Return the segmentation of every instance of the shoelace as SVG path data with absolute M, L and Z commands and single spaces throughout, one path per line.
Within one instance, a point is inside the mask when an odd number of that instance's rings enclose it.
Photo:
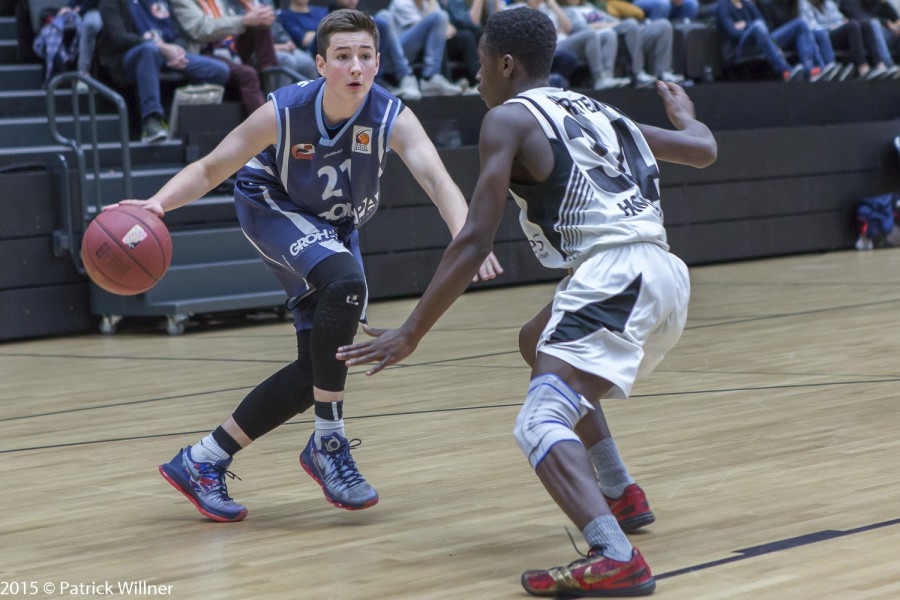
M 329 479 L 333 481 L 337 478 L 343 483 L 345 488 L 349 488 L 365 481 L 359 472 L 357 468 L 354 460 L 350 454 L 350 450 L 359 447 L 362 440 L 355 438 L 348 441 L 347 445 L 330 455 L 334 462 L 335 470 L 330 473 Z
M 236 479 L 241 480 L 241 478 L 234 473 L 224 468 L 211 463 L 199 463 L 198 468 L 201 478 L 208 477 L 215 482 L 208 491 L 215 494 L 221 499 L 225 501 L 231 501 L 233 500 L 228 494 L 227 485 L 224 479 L 226 476 L 232 479 Z

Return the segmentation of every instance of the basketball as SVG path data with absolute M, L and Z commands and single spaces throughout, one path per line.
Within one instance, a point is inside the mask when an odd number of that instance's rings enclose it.
M 118 206 L 103 211 L 91 222 L 84 234 L 81 246 L 81 257 L 88 275 L 95 284 L 106 291 L 120 295 L 136 295 L 151 289 L 164 275 L 170 263 L 172 252 L 172 242 L 168 231 L 162 220 L 148 210 L 132 206 Z

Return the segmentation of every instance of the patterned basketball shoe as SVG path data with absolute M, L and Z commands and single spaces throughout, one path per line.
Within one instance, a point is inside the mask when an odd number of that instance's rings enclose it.
M 227 470 L 232 462 L 232 458 L 214 463 L 195 462 L 191 459 L 190 452 L 191 446 L 181 449 L 171 462 L 159 466 L 159 470 L 163 477 L 193 503 L 200 513 L 215 521 L 222 522 L 240 521 L 248 514 L 246 507 L 233 501 L 228 494 L 225 477 L 236 478 L 234 474 Z
M 649 568 L 638 549 L 633 549 L 630 561 L 622 562 L 605 557 L 597 550 L 592 550 L 587 558 L 576 561 L 564 567 L 555 567 L 548 570 L 534 570 L 523 573 L 521 580 L 523 586 L 530 595 L 560 598 L 628 596 L 650 595 L 655 589 L 656 585 Z
M 620 498 L 614 499 L 604 496 L 611 511 L 616 518 L 621 528 L 625 533 L 629 533 L 654 522 L 656 518 L 651 511 L 644 491 L 636 484 L 632 484 L 626 487 Z
M 315 447 L 315 433 L 311 436 L 309 441 L 299 458 L 301 466 L 322 488 L 327 500 L 335 506 L 349 510 L 362 510 L 378 503 L 378 494 L 359 472 L 350 452 L 351 447 L 347 440 L 338 433 L 322 436 L 320 448 Z M 359 445 L 360 440 L 354 440 L 353 449 Z

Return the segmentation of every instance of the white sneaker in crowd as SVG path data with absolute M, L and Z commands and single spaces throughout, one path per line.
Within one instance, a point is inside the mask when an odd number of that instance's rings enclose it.
M 461 95 L 463 91 L 461 87 L 448 81 L 445 77 L 440 74 L 435 74 L 429 79 L 421 79 L 419 86 L 420 90 L 423 97 L 436 96 L 452 96 Z

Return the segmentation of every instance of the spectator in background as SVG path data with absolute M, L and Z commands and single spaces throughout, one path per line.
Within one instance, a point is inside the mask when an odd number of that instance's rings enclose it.
M 69 0 L 68 5 L 60 9 L 60 13 L 70 10 L 78 13 L 81 19 L 81 25 L 77 63 L 77 71 L 83 75 L 89 75 L 94 55 L 97 39 L 102 28 L 102 18 L 99 11 L 99 0 Z
M 699 9 L 699 4 L 698 0 L 633 0 L 634 6 L 641 9 L 647 19 L 667 19 L 684 22 L 692 20 L 696 17 Z
M 588 23 L 580 12 L 576 11 L 574 7 L 560 8 L 555 0 L 525 0 L 524 2 L 510 5 L 510 8 L 535 9 L 547 15 L 556 28 L 557 34 L 557 50 L 574 53 L 577 59 L 586 63 L 591 72 L 594 90 L 604 90 L 624 86 L 630 83 L 630 79 L 613 77 L 618 47 L 618 38 L 611 19 L 607 22 L 599 23 Z
M 316 29 L 319 23 L 328 13 L 328 9 L 323 6 L 309 6 L 309 0 L 291 0 L 289 6 L 277 13 L 277 25 L 285 34 L 291 43 L 298 52 L 304 53 L 312 59 L 312 68 L 313 74 L 309 79 L 315 79 L 319 77 L 315 64 L 314 56 L 316 52 L 315 43 Z
M 220 61 L 188 52 L 176 43 L 176 26 L 170 15 L 167 0 L 100 0 L 99 8 L 105 26 L 98 41 L 97 61 L 117 85 L 136 84 L 142 126 L 141 139 L 145 142 L 157 142 L 168 138 L 160 92 L 159 77 L 162 70 L 182 71 L 191 82 L 225 84 L 229 76 L 228 68 Z
M 647 87 L 654 84 L 657 79 L 673 83 L 681 83 L 685 78 L 672 72 L 673 30 L 672 24 L 667 20 L 637 19 L 633 18 L 617 19 L 586 0 L 564 0 L 569 6 L 566 11 L 578 12 L 592 26 L 606 26 L 611 21 L 615 31 L 626 50 L 632 81 L 636 87 Z
M 872 20 L 862 21 L 847 18 L 842 14 L 833 0 L 800 0 L 800 11 L 815 35 L 820 31 L 829 36 L 832 46 L 837 49 L 848 51 L 852 60 L 851 64 L 843 65 L 837 78 L 843 80 L 849 77 L 855 64 L 860 79 L 873 79 L 893 76 L 900 71 L 891 58 L 882 36 L 880 23 Z M 867 59 L 867 50 L 872 62 L 871 66 Z
M 877 21 L 881 30 L 881 36 L 889 53 L 896 58 L 900 52 L 900 15 L 895 7 L 886 0 L 841 0 L 839 6 L 841 12 L 849 18 L 858 20 L 863 23 Z
M 828 35 L 815 35 L 810 26 L 800 15 L 799 0 L 758 0 L 758 6 L 772 35 L 783 50 L 795 48 L 801 63 L 804 67 L 804 73 L 807 79 L 812 82 L 819 81 L 828 62 L 834 63 L 834 53 Z M 830 57 L 830 62 L 825 57 Z
M 276 17 L 272 24 L 272 33 L 276 55 L 277 64 L 302 76 L 303 80 L 312 80 L 319 77 L 314 56 L 308 49 L 299 48 L 282 25 L 278 17 L 282 11 L 275 9 Z
M 445 53 L 447 41 L 455 31 L 450 29 L 448 16 L 440 7 L 437 0 L 391 0 L 389 11 L 395 28 L 399 33 L 399 38 L 408 62 L 413 62 L 422 53 L 424 60 L 419 86 L 423 96 L 450 96 L 463 94 L 462 87 L 449 81 L 443 76 Z
M 726 62 L 749 57 L 761 51 L 776 74 L 785 82 L 793 81 L 802 76 L 804 72 L 804 64 L 798 64 L 792 67 L 785 58 L 781 48 L 797 45 L 802 63 L 812 64 L 812 44 L 808 26 L 804 23 L 770 32 L 760 11 L 752 0 L 718 0 L 717 13 L 717 21 L 724 38 L 723 50 Z
M 245 0 L 246 4 L 231 4 L 224 0 L 171 0 L 174 16 L 189 41 L 188 51 L 210 55 L 222 60 L 230 70 L 230 84 L 235 87 L 248 114 L 252 113 L 264 103 L 260 74 L 264 69 L 278 65 L 271 26 L 275 19 L 274 9 L 270 6 Z
M 448 57 L 461 63 L 462 67 L 452 74 L 452 78 L 462 77 L 455 82 L 464 88 L 464 93 L 471 94 L 477 94 L 475 77 L 480 67 L 477 50 L 482 31 L 481 19 L 484 12 L 484 0 L 472 0 L 471 5 L 467 5 L 466 0 L 439 0 L 440 6 L 447 13 L 451 30 L 451 35 L 448 41 L 447 49 Z

